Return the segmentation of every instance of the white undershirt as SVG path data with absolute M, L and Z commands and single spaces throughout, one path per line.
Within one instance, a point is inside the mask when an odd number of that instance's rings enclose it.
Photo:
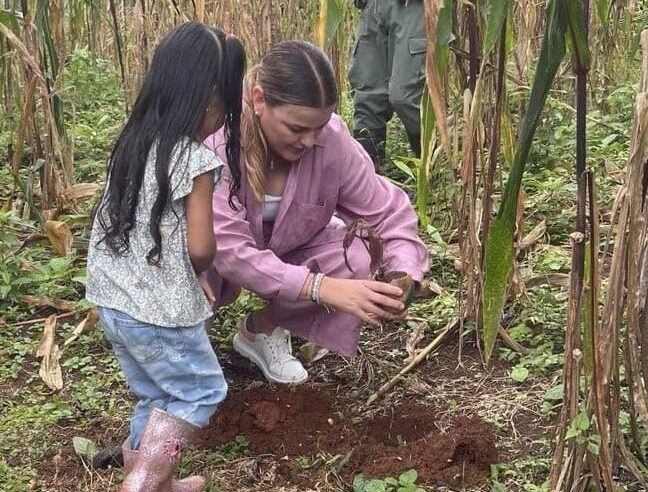
M 274 222 L 276 218 L 279 208 L 282 197 L 265 194 L 264 197 L 264 203 L 263 210 L 262 214 L 263 222 Z

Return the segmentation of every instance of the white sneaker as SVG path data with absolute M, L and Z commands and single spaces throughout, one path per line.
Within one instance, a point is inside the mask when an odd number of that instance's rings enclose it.
M 299 360 L 292 356 L 292 350 L 289 332 L 281 327 L 275 327 L 271 335 L 260 333 L 255 334 L 255 340 L 251 341 L 239 331 L 233 338 L 233 348 L 241 355 L 245 357 L 258 366 L 269 381 L 284 384 L 297 384 L 305 382 L 309 375 Z

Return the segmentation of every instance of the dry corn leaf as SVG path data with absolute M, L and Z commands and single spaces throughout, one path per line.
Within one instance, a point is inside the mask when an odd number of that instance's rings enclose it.
M 329 351 L 323 347 L 316 344 L 312 342 L 306 342 L 300 346 L 299 352 L 301 356 L 305 362 L 310 363 L 314 362 L 322 358 L 327 355 Z
M 60 299 L 52 298 L 44 296 L 21 295 L 21 301 L 31 306 L 46 306 L 51 307 L 60 311 L 73 311 L 75 308 L 75 303 L 71 301 Z
M 405 364 L 407 364 L 413 360 L 417 356 L 417 352 L 416 348 L 418 344 L 422 339 L 424 335 L 425 329 L 428 325 L 426 320 L 420 322 L 412 321 L 407 321 L 407 325 L 412 331 L 406 342 L 406 346 L 405 346 L 408 356 L 404 361 Z
M 77 325 L 69 337 L 65 341 L 63 345 L 63 350 L 79 337 L 83 332 L 92 327 L 98 322 L 99 318 L 98 312 L 96 308 L 92 308 L 88 310 L 85 318 Z
M 63 197 L 69 200 L 77 200 L 85 198 L 92 197 L 103 188 L 99 185 L 94 183 L 79 183 L 69 187 L 62 192 Z
M 45 209 L 41 212 L 45 220 L 55 220 L 58 215 L 59 212 L 57 208 L 48 208 L 50 209 Z
M 531 247 L 543 237 L 546 231 L 546 221 L 542 220 L 539 224 L 534 227 L 520 242 L 518 246 L 519 250 L 525 250 Z
M 46 233 L 56 253 L 62 256 L 68 255 L 72 251 L 73 238 L 72 233 L 68 225 L 62 221 L 46 220 Z
M 443 292 L 443 288 L 437 283 L 431 279 L 423 279 L 421 289 L 422 295 L 426 297 L 430 297 L 429 294 L 441 295 Z
M 63 387 L 62 372 L 59 364 L 59 360 L 61 356 L 61 352 L 58 346 L 55 342 L 56 324 L 56 315 L 51 315 L 45 322 L 42 340 L 36 354 L 42 358 L 39 374 L 41 378 L 50 389 L 59 390 Z
M 563 273 L 551 273 L 533 277 L 526 281 L 526 286 L 529 288 L 535 287 L 541 285 L 549 285 L 560 286 L 568 288 L 570 283 L 570 275 Z
M 20 263 L 20 270 L 26 272 L 35 272 L 39 271 L 37 267 L 32 263 L 26 260 L 21 260 Z

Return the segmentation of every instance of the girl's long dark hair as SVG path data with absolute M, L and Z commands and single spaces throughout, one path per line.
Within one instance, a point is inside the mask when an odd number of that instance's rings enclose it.
M 184 138 L 195 139 L 200 128 L 210 97 L 216 95 L 224 105 L 227 142 L 226 150 L 232 177 L 229 200 L 240 188 L 240 168 L 239 164 L 242 85 L 245 68 L 245 51 L 239 39 L 198 22 L 187 22 L 171 30 L 158 45 L 131 114 L 115 145 L 109 160 L 107 175 L 107 187 L 96 215 L 105 234 L 102 239 L 114 253 L 123 254 L 130 250 L 129 234 L 135 225 L 135 214 L 148 156 L 152 146 L 156 145 L 155 173 L 158 187 L 158 195 L 152 207 L 149 229 L 154 245 L 146 258 L 150 264 L 158 265 L 162 253 L 160 221 L 169 201 L 169 166 L 172 152 Z M 182 153 L 189 149 L 177 149 Z

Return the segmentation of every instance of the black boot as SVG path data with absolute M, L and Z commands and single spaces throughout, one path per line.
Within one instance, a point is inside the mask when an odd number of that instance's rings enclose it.
M 363 147 L 369 155 L 374 163 L 376 172 L 379 172 L 381 166 L 385 159 L 385 151 L 386 129 L 374 130 L 364 128 L 355 130 L 353 136 Z
M 92 459 L 92 464 L 94 469 L 103 469 L 111 466 L 114 468 L 123 466 L 123 462 L 122 447 L 121 443 L 113 443 L 95 454 Z
M 416 157 L 421 158 L 421 133 L 411 133 L 407 132 L 407 134 L 411 148 Z

